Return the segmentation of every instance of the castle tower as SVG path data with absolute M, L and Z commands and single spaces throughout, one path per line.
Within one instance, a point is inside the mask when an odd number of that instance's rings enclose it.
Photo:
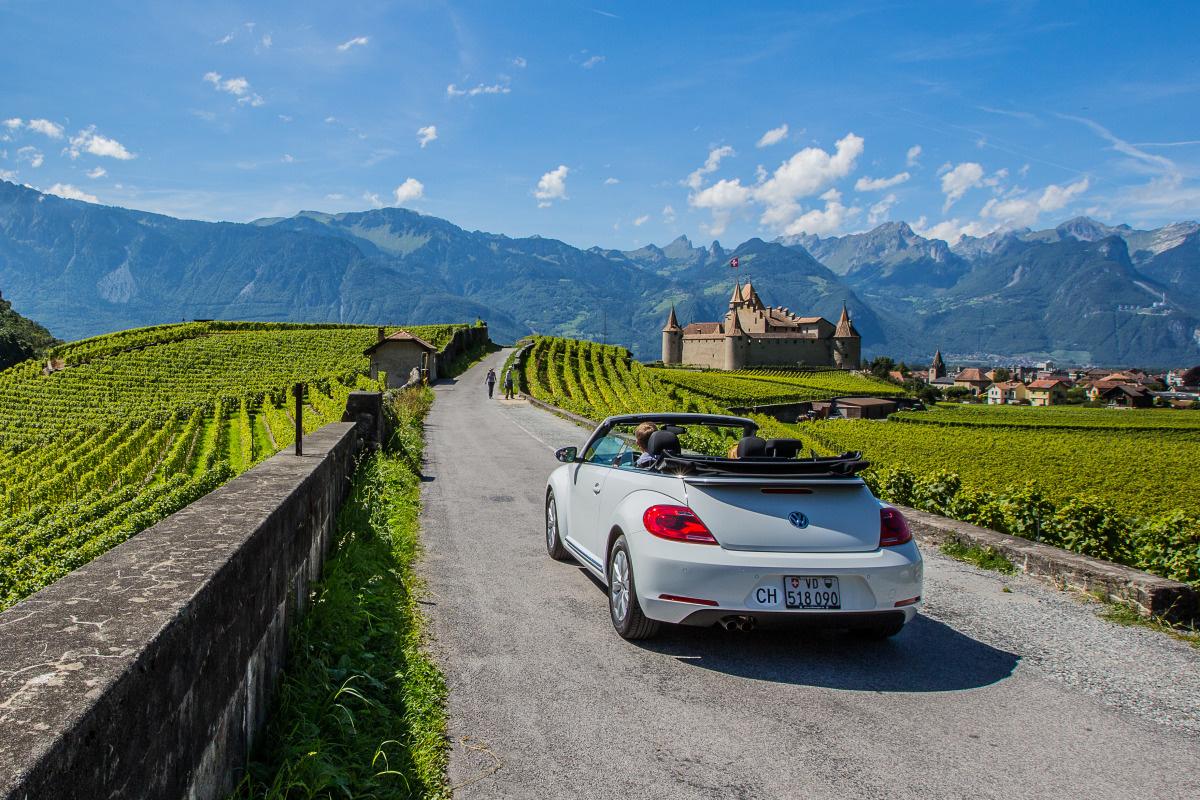
M 735 280 L 735 287 L 729 301 L 729 308 L 731 311 L 739 307 L 743 304 L 743 291 L 739 280 Z
M 683 331 L 677 320 L 674 305 L 672 305 L 667 322 L 662 332 L 662 360 L 664 364 L 682 364 Z
M 737 309 L 733 308 L 727 320 L 724 344 L 724 370 L 736 370 L 743 369 L 747 363 L 749 352 L 750 339 L 742 329 L 738 318 Z
M 944 378 L 947 374 L 945 364 L 943 360 L 939 348 L 935 353 L 932 363 L 928 372 L 928 381 L 932 383 L 935 379 Z
M 833 337 L 833 359 L 836 366 L 843 369 L 853 369 L 859 366 L 861 359 L 861 337 L 853 326 L 849 316 L 847 307 L 844 303 Z

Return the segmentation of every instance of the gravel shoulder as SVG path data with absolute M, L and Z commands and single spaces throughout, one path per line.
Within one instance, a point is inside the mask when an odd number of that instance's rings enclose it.
M 507 352 L 495 354 L 451 384 L 441 385 L 426 431 L 422 572 L 434 654 L 448 678 L 451 749 L 450 779 L 458 797 L 740 797 L 1195 797 L 1200 788 L 1200 650 L 1153 631 L 1115 625 L 1096 615 L 1101 608 L 1028 579 L 985 572 L 926 549 L 926 605 L 921 616 L 893 641 L 871 644 L 835 634 L 677 629 L 641 647 L 618 639 L 608 621 L 603 590 L 576 566 L 548 560 L 541 538 L 543 492 L 557 446 L 582 442 L 583 429 L 521 402 L 488 401 L 482 379 L 487 367 L 501 365 Z

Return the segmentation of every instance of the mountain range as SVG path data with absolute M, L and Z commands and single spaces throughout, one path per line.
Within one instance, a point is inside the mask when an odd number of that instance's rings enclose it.
M 1048 230 L 1010 231 L 948 243 L 920 236 L 903 222 L 886 223 L 870 231 L 837 237 L 795 236 L 766 241 L 755 237 L 728 251 L 717 242 L 701 248 L 682 236 L 664 247 L 649 245 L 635 250 L 581 249 L 544 237 L 517 238 L 463 229 L 441 219 L 400 208 L 333 214 L 309 211 L 247 223 L 206 223 L 70 200 L 0 180 L 0 288 L 20 311 L 70 340 L 115 329 L 196 318 L 415 323 L 485 318 L 498 341 L 513 340 L 531 331 L 606 340 L 630 346 L 644 360 L 658 357 L 661 327 L 672 304 L 682 322 L 719 319 L 734 282 L 728 263 L 735 256 L 766 302 L 833 319 L 847 304 L 866 352 L 921 362 L 937 347 L 959 359 L 1048 358 L 1080 363 L 1176 366 L 1200 361 L 1200 225 L 1190 221 L 1145 231 L 1078 218 Z

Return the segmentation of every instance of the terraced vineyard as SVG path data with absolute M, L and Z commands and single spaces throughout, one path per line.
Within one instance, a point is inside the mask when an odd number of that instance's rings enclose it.
M 1200 516 L 1194 502 L 1200 495 L 1200 414 L 1191 411 L 963 406 L 940 406 L 933 411 L 899 413 L 900 422 L 833 420 L 786 425 L 764 416 L 757 417 L 763 435 L 799 438 L 819 454 L 861 450 L 876 466 L 865 475 L 878 494 L 885 499 L 1142 568 L 1175 579 L 1200 583 Z M 721 373 L 647 368 L 633 361 L 625 349 L 564 339 L 537 338 L 523 362 L 523 388 L 537 398 L 593 418 L 637 411 L 720 411 L 729 406 L 782 401 L 761 398 L 796 397 L 801 390 L 825 397 L 849 393 L 841 379 L 864 380 L 841 373 L 784 374 L 783 393 L 759 385 L 776 374 Z M 725 442 L 694 443 L 709 452 L 721 452 Z M 826 393 L 818 394 L 822 378 Z
M 691 393 L 706 397 L 724 406 L 738 407 L 790 403 L 826 399 L 836 396 L 860 395 L 881 396 L 898 396 L 903 394 L 902 388 L 884 381 L 840 371 L 814 371 L 750 370 L 731 372 L 690 370 L 674 368 L 655 368 L 648 371 L 659 381 L 679 387 Z
M 375 340 L 376 328 L 248 323 L 192 323 L 122 332 L 59 347 L 51 357 L 66 367 L 45 376 L 40 362 L 25 362 L 0 373 L 0 611 L 186 505 L 266 457 L 295 442 L 289 388 L 299 381 L 309 385 L 304 423 L 306 433 L 341 417 L 350 390 L 377 386 L 366 378 L 368 362 L 361 352 Z M 451 339 L 455 325 L 406 328 L 440 347 Z

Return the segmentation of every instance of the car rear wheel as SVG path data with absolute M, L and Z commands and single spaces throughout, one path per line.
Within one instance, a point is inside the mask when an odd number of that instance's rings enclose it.
M 545 540 L 548 554 L 554 559 L 562 561 L 569 560 L 571 556 L 560 539 L 557 505 L 553 490 L 547 492 L 545 516 L 546 530 Z
M 659 631 L 660 623 L 645 616 L 640 607 L 637 597 L 628 546 L 624 536 L 619 536 L 610 551 L 607 571 L 609 588 L 609 610 L 614 627 L 620 636 L 628 640 L 635 640 L 651 638 Z

